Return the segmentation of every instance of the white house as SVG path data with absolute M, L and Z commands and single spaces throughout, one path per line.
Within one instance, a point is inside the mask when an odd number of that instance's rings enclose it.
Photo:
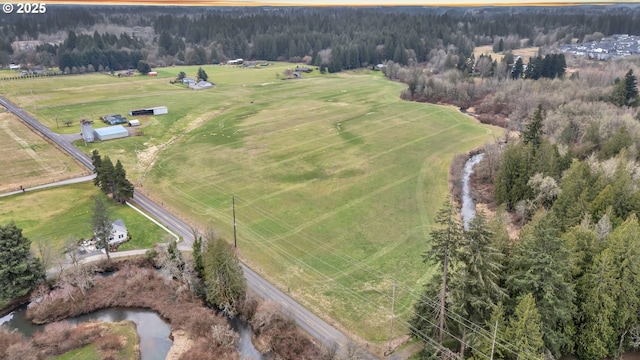
M 123 220 L 119 219 L 112 222 L 112 234 L 109 239 L 109 245 L 113 245 L 122 243 L 127 241 L 128 237 L 128 232 Z
M 14 64 L 9 64 L 9 69 L 12 70 L 20 70 L 22 66 Z
M 212 87 L 212 83 L 205 81 L 202 80 L 196 84 L 199 87 L 205 88 L 210 87 Z

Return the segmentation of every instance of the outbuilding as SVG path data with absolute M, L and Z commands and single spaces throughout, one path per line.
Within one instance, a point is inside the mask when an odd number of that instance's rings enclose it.
M 156 115 L 167 114 L 169 109 L 165 106 L 159 106 L 161 107 L 156 107 L 144 109 L 132 110 L 128 113 L 132 116 L 151 115 Z
M 140 126 L 141 124 L 139 120 L 135 119 L 129 121 L 129 126 Z
M 94 129 L 95 138 L 101 141 L 110 140 L 120 138 L 128 137 L 128 131 L 121 125 L 115 125 L 117 126 L 112 126 L 101 128 Z
M 94 142 L 94 132 L 92 127 L 93 125 L 93 121 L 83 119 L 80 121 L 81 127 L 81 133 L 85 142 L 91 143 Z

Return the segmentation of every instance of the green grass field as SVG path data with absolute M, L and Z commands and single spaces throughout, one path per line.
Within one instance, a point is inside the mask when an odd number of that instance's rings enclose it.
M 134 183 L 144 176 L 141 191 L 164 203 L 191 223 L 203 229 L 210 224 L 232 242 L 231 196 L 235 193 L 239 252 L 245 261 L 285 291 L 317 313 L 334 320 L 337 326 L 376 344 L 388 340 L 392 285 L 397 282 L 395 334 L 408 333 L 402 321 L 409 318 L 412 304 L 433 270 L 421 260 L 421 254 L 428 248 L 432 219 L 448 193 L 447 172 L 454 155 L 475 148 L 503 133 L 501 129 L 481 125 L 452 108 L 399 100 L 404 85 L 386 80 L 379 72 L 360 71 L 321 75 L 317 71 L 301 80 L 280 81 L 288 65 L 278 64 L 272 67 L 243 69 L 221 66 L 203 66 L 217 87 L 196 92 L 168 82 L 181 70 L 194 77 L 197 67 L 158 68 L 159 78 L 138 77 L 119 79 L 100 74 L 18 81 L 11 97 L 29 110 L 36 98 L 38 113 L 49 127 L 55 128 L 54 117 L 66 114 L 76 120 L 82 114 L 124 113 L 139 107 L 167 105 L 170 114 L 143 118 L 145 135 L 81 146 L 86 153 L 96 148 L 103 154 L 122 161 Z
M 131 321 L 122 321 L 117 323 L 103 322 L 101 325 L 108 328 L 105 335 L 108 334 L 117 336 L 121 338 L 124 345 L 123 349 L 116 351 L 110 351 L 110 358 L 116 360 L 120 359 L 125 360 L 136 359 L 138 352 L 139 342 L 140 340 L 136 328 L 136 324 Z M 98 360 L 106 358 L 105 353 L 101 352 L 94 344 L 90 344 L 81 348 L 76 349 L 54 358 L 56 360 Z
M 91 223 L 93 200 L 95 196 L 101 196 L 107 198 L 90 182 L 59 187 L 0 198 L 0 224 L 4 225 L 13 220 L 18 227 L 23 229 L 23 234 L 32 241 L 32 247 L 38 239 L 44 240 L 52 246 L 59 258 L 62 254 L 61 250 L 68 239 L 86 239 L 92 237 Z M 119 247 L 119 250 L 150 248 L 157 242 L 164 241 L 165 232 L 152 222 L 125 205 L 116 205 L 109 200 L 111 215 L 113 219 L 123 219 L 131 236 L 131 241 Z

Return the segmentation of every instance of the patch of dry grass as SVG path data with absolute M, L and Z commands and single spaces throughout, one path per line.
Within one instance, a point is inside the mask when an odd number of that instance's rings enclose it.
M 0 170 L 0 193 L 18 190 L 20 186 L 31 187 L 57 181 L 89 174 L 88 170 L 82 168 L 68 155 L 53 145 L 49 143 L 29 128 L 18 118 L 12 114 L 5 112 L 0 114 Z

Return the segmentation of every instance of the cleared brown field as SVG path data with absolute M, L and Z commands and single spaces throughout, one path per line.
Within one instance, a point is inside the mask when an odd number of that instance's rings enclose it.
M 493 53 L 493 45 L 486 45 L 484 46 L 479 46 L 474 48 L 474 55 L 475 59 L 478 59 L 480 55 L 491 55 L 492 58 L 500 62 L 504 56 L 504 52 L 500 53 Z M 520 56 L 522 57 L 524 64 L 528 63 L 530 57 L 538 56 L 539 47 L 527 47 L 525 48 L 515 49 L 511 51 L 515 57 Z
M 88 175 L 88 170 L 84 170 L 71 158 L 27 127 L 22 121 L 12 114 L 7 112 L 0 112 L 0 193 L 18 190 L 20 186 L 31 187 L 84 175 Z

